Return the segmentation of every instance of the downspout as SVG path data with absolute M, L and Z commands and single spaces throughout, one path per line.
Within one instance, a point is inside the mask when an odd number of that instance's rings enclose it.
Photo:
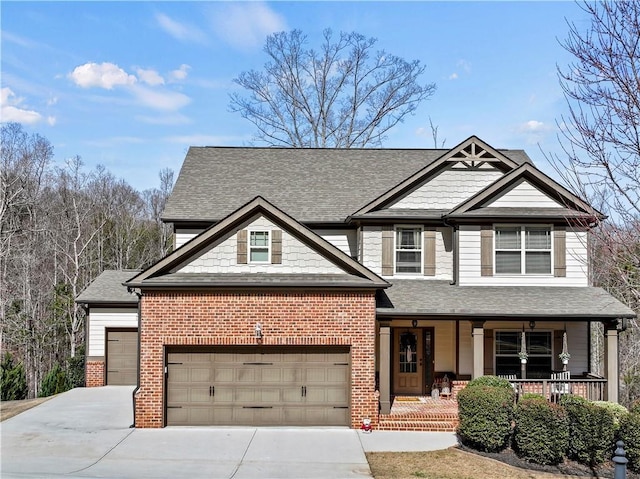
M 140 363 L 141 351 L 141 303 L 142 293 L 136 291 L 132 288 L 128 288 L 128 293 L 135 293 L 138 298 L 138 356 L 137 379 L 137 383 L 132 393 L 133 418 L 133 422 L 130 426 L 130 428 L 135 428 L 136 397 L 136 395 L 140 388 L 140 369 L 141 361 Z
M 443 216 L 443 221 L 444 225 L 453 229 L 452 234 L 452 243 L 453 241 L 452 250 L 452 260 L 453 278 L 449 285 L 457 285 L 459 280 L 458 253 L 458 224 L 451 224 L 445 216 Z
M 87 367 L 89 348 L 88 349 L 89 327 L 89 312 L 90 308 L 89 308 L 87 303 L 79 303 L 79 305 L 85 313 L 84 332 L 85 349 L 84 354 L 84 368 L 83 366 L 84 374 L 84 385 L 86 388 L 87 371 Z

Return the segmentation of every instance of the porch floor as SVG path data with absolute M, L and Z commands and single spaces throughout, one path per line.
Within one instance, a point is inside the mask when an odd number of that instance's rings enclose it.
M 455 432 L 459 423 L 458 414 L 458 404 L 455 398 L 439 398 L 435 399 L 428 396 L 395 396 L 392 400 L 390 415 L 380 415 L 377 429 L 384 430 L 422 431 L 439 432 Z

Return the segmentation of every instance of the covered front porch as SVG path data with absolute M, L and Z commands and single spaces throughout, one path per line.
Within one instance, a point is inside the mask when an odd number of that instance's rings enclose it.
M 618 401 L 618 335 L 624 328 L 626 318 L 633 317 L 633 312 L 599 288 L 579 287 L 456 286 L 444 281 L 397 280 L 377 297 L 376 366 L 381 418 L 390 415 L 398 397 L 431 397 L 436 389 L 440 400 L 451 398 L 454 381 L 462 386 L 466 381 L 485 375 L 503 376 L 511 381 L 519 393 L 536 392 L 549 397 L 569 390 L 593 400 Z M 592 342 L 596 334 L 603 334 L 603 355 L 593 354 Z M 450 381 L 450 388 L 443 393 L 442 383 Z

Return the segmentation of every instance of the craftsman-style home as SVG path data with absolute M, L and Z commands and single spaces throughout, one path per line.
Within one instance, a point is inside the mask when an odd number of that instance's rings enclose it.
M 142 272 L 105 272 L 76 300 L 88 307 L 87 385 L 134 384 L 135 426 L 196 425 L 346 425 L 358 428 L 366 417 L 377 423 L 390 413 L 395 398 L 445 395 L 471 378 L 489 374 L 503 375 L 550 394 L 553 376 L 561 371 L 574 392 L 593 398 L 618 401 L 618 334 L 634 313 L 600 288 L 589 286 L 589 232 L 602 214 L 536 168 L 523 150 L 497 150 L 473 136 L 452 149 L 319 149 L 190 147 L 163 216 L 174 227 L 175 250 Z M 594 323 L 604 323 L 606 368 L 604 377 L 592 375 L 591 332 Z

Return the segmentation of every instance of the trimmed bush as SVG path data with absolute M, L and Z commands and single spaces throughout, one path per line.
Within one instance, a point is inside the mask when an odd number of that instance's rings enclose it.
M 619 430 L 619 437 L 624 443 L 624 448 L 626 452 L 626 456 L 629 461 L 628 466 L 629 469 L 640 474 L 640 412 L 633 412 L 622 418 Z
M 514 432 L 514 447 L 519 456 L 529 461 L 540 464 L 559 464 L 564 458 L 568 443 L 569 433 L 568 422 L 564 408 L 556 404 L 549 403 L 545 398 L 537 396 L 525 396 L 520 399 L 515 410 L 515 416 L 516 424 Z
M 63 370 L 57 362 L 52 369 L 46 374 L 42 381 L 40 390 L 39 397 L 46 397 L 66 391 L 69 389 L 66 371 Z
M 480 451 L 495 452 L 502 450 L 508 445 L 511 433 L 514 409 L 514 392 L 507 380 L 508 387 L 480 385 L 476 384 L 470 387 L 468 386 L 458 394 L 459 418 L 460 422 L 458 433 L 463 444 Z
M 567 395 L 561 399 L 561 405 L 565 408 L 569 422 L 569 430 L 570 434 L 568 452 L 569 457 L 589 466 L 600 464 L 611 458 L 614 449 L 616 426 L 614 414 L 609 407 L 598 406 L 580 397 Z
M 620 404 L 606 401 L 593 401 L 593 405 L 609 410 L 613 414 L 616 427 L 618 427 L 622 418 L 626 416 L 629 412 L 626 407 Z
M 85 348 L 82 344 L 76 351 L 75 357 L 67 359 L 67 365 L 68 385 L 70 389 L 76 387 L 85 387 Z
M 506 379 L 495 376 L 488 375 L 490 376 L 483 376 L 476 378 L 469 382 L 465 389 L 472 387 L 480 386 L 499 387 L 507 389 L 512 389 L 511 383 Z
M 27 398 L 28 391 L 23 363 L 16 363 L 12 355 L 8 352 L 6 352 L 0 363 L 0 396 L 2 401 L 15 400 L 21 400 Z

